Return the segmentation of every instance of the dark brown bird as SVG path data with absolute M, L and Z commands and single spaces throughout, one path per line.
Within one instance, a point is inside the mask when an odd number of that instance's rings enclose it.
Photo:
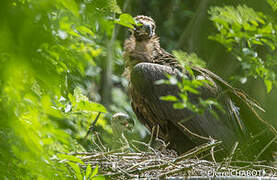
M 188 74 L 186 70 L 180 64 L 175 57 L 160 47 L 159 38 L 155 33 L 156 25 L 152 18 L 145 16 L 138 16 L 134 18 L 139 25 L 131 29 L 131 36 L 125 41 L 124 48 L 124 57 L 126 65 L 125 74 L 129 80 L 129 91 L 131 98 L 133 110 L 140 121 L 151 131 L 154 127 L 159 126 L 159 137 L 170 143 L 170 148 L 175 149 L 178 153 L 182 153 L 206 141 L 211 137 L 217 140 L 221 140 L 223 149 L 228 152 L 235 143 L 239 142 L 241 151 L 244 152 L 243 156 L 250 158 L 254 158 L 272 140 L 273 136 L 277 134 L 275 129 L 269 124 L 261 119 L 257 113 L 256 108 L 262 110 L 256 103 L 240 91 L 232 87 L 218 76 L 206 69 L 198 67 L 191 67 L 195 74 L 203 77 L 212 83 L 200 88 L 200 95 L 188 93 L 189 100 L 194 104 L 199 103 L 199 98 L 206 99 L 212 97 L 218 99 L 226 112 L 222 112 L 212 105 L 201 115 L 195 113 L 187 109 L 174 109 L 171 102 L 159 100 L 161 96 L 171 95 L 178 96 L 179 91 L 177 86 L 169 85 L 158 85 L 154 82 L 161 79 L 167 79 L 166 74 L 175 75 L 179 80 L 183 78 L 181 74 Z M 216 111 L 218 119 L 212 114 L 210 110 Z

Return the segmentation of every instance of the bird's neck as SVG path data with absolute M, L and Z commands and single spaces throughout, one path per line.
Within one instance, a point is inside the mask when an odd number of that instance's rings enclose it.
M 129 80 L 129 76 L 132 69 L 135 65 L 142 62 L 146 62 L 153 63 L 153 60 L 159 55 L 161 47 L 160 49 L 159 37 L 155 36 L 150 39 L 147 39 L 138 41 L 134 36 L 131 36 L 130 38 L 126 40 L 124 45 L 125 51 L 125 55 L 129 56 L 126 58 L 127 62 L 127 68 L 124 73 L 124 76 L 128 78 Z

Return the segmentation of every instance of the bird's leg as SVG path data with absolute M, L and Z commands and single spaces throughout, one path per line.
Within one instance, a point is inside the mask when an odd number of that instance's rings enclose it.
M 166 145 L 165 141 L 159 138 L 160 127 L 161 126 L 157 125 L 156 137 L 155 140 L 161 143 L 164 150 L 165 149 L 166 149 L 169 144 L 168 142 Z
M 156 138 L 160 137 L 159 136 L 159 131 L 160 127 L 161 126 L 157 125 Z
M 124 134 L 123 132 L 121 135 L 122 136 L 122 140 L 125 141 L 121 143 L 124 144 L 125 148 L 127 146 L 130 150 L 131 147 L 128 140 L 127 139 Z
M 156 126 L 153 126 L 150 139 L 148 143 L 150 147 L 152 145 L 154 148 L 159 150 L 164 151 L 167 147 L 170 144 L 166 144 L 164 140 L 160 139 L 159 136 L 160 126 L 158 125 L 154 125 Z M 154 142 L 153 140 L 154 138 Z
M 148 145 L 151 145 L 153 141 L 154 134 L 156 127 L 157 126 L 153 126 L 151 133 L 151 135 L 150 139 L 148 143 Z

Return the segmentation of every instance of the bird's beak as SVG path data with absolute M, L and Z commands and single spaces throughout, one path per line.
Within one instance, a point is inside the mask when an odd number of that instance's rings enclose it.
M 149 37 L 152 37 L 154 35 L 153 30 L 151 25 L 149 28 L 150 32 L 149 33 Z
M 134 127 L 134 123 L 133 122 L 129 122 L 128 124 L 127 122 L 126 128 L 130 131 L 132 132 Z

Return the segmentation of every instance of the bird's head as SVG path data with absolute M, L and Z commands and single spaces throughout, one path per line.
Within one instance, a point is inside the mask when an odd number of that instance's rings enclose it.
M 139 15 L 134 18 L 136 22 L 138 25 L 135 26 L 133 32 L 135 37 L 137 41 L 149 40 L 150 39 L 155 35 L 155 31 L 156 27 L 155 23 L 153 19 L 149 17 L 141 15 Z
M 133 130 L 134 124 L 133 120 L 126 114 L 121 112 L 113 115 L 111 121 L 112 130 L 115 136 L 121 136 L 122 133 L 127 132 L 131 132 Z

